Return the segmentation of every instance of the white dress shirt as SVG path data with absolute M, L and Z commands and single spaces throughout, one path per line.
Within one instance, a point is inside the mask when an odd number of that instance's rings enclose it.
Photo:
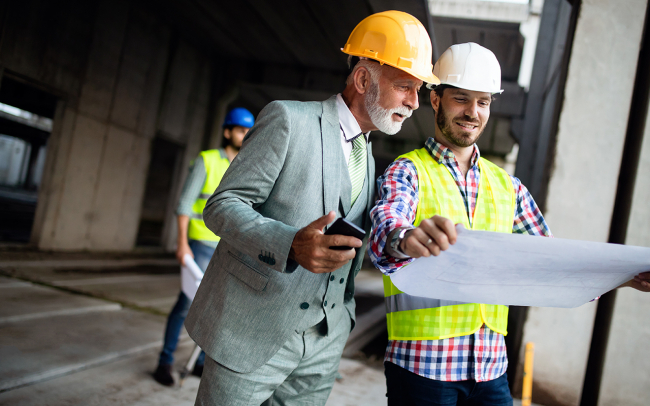
M 342 137 L 341 140 L 343 151 L 345 158 L 347 164 L 353 147 L 353 142 L 349 141 L 362 132 L 360 127 L 356 119 L 351 112 L 343 99 L 340 93 L 337 96 L 337 105 L 340 127 Z M 367 143 L 370 131 L 364 135 Z

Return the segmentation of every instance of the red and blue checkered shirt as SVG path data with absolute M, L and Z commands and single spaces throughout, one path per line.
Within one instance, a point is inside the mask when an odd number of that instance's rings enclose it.
M 478 331 L 470 335 L 439 340 L 424 340 L 420 341 L 392 340 L 388 343 L 385 360 L 426 378 L 444 381 L 474 380 L 478 382 L 493 380 L 505 373 L 508 365 L 504 336 L 483 325 Z M 412 228 L 418 204 L 418 175 L 414 164 L 406 158 L 401 158 L 392 163 L 377 181 L 379 198 L 370 214 L 373 224 L 370 238 L 369 255 L 373 263 L 386 275 L 394 273 L 414 259 L 398 259 L 384 253 L 387 237 L 395 228 L 406 227 Z M 424 145 L 437 162 L 444 164 L 452 175 L 463 198 L 470 223 L 472 218 L 478 196 L 480 173 L 478 164 L 479 150 L 475 144 L 467 176 L 463 178 L 459 165 L 452 151 L 430 137 Z M 519 179 L 511 176 L 516 196 L 516 205 L 513 224 L 513 233 L 518 233 L 552 237 L 551 232 L 533 198 Z

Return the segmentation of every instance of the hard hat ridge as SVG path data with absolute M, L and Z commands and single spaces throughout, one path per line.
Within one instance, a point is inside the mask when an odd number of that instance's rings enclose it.
M 391 10 L 368 16 L 357 25 L 350 35 L 342 51 L 349 55 L 368 58 L 404 71 L 427 83 L 439 84 L 439 80 L 433 73 L 431 40 L 426 30 L 419 20 L 407 13 L 399 11 Z
M 243 127 L 250 128 L 254 125 L 255 120 L 253 114 L 248 110 L 241 107 L 237 107 L 230 110 L 227 114 L 222 127 L 233 126 L 239 126 Z
M 499 63 L 493 52 L 475 43 L 468 43 L 452 45 L 442 54 L 436 63 L 433 70 L 434 74 L 440 78 L 441 84 L 474 91 L 487 92 L 494 94 L 504 92 L 501 88 L 501 71 Z M 429 84 L 427 88 L 432 88 Z

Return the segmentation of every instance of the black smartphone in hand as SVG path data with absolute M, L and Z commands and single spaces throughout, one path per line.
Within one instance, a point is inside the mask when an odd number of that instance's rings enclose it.
M 357 238 L 362 241 L 365 236 L 365 230 L 359 227 L 345 219 L 341 217 L 339 218 L 326 230 L 325 235 L 340 235 L 351 236 Z M 331 246 L 328 248 L 335 250 L 348 250 L 353 247 L 347 246 Z

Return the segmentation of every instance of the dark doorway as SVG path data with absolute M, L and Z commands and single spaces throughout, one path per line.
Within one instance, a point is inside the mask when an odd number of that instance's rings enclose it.
M 156 136 L 152 143 L 151 158 L 147 178 L 141 217 L 136 244 L 140 246 L 160 246 L 161 242 L 167 208 L 171 198 L 174 179 L 183 149 L 180 145 Z
M 55 96 L 10 77 L 3 76 L 0 85 L 0 241 L 25 243 L 29 242 L 35 214 L 37 201 L 47 150 L 47 144 L 52 128 L 52 121 L 58 100 Z

